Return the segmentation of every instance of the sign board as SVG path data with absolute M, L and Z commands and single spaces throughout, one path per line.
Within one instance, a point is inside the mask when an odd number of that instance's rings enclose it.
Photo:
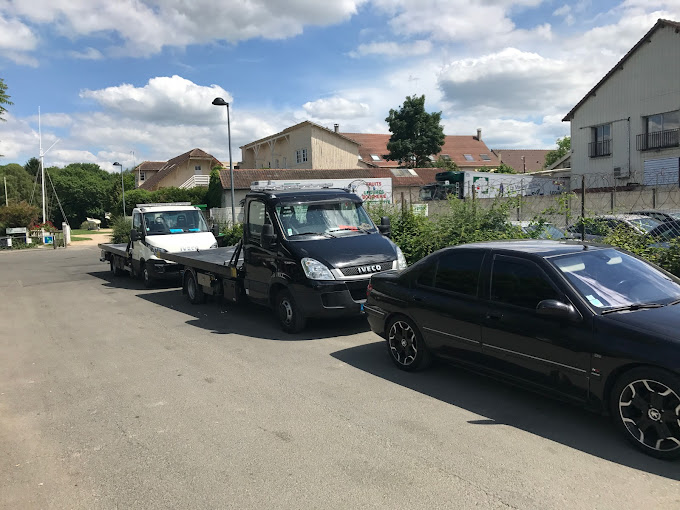
M 465 195 L 470 197 L 473 188 L 477 198 L 490 198 L 503 197 L 526 196 L 556 195 L 566 191 L 565 183 L 559 180 L 555 180 L 551 177 L 543 177 L 520 174 L 502 174 L 479 172 L 469 172 L 465 171 Z
M 414 214 L 415 215 L 428 217 L 428 204 L 412 204 L 412 210 Z
M 44 238 L 44 244 L 52 244 L 54 243 L 54 239 L 53 236 L 47 235 L 45 235 Z
M 6 233 L 7 235 L 14 234 L 26 234 L 27 232 L 27 228 L 25 227 L 16 227 L 14 228 L 6 228 Z
M 290 189 L 297 187 L 304 189 L 309 189 L 313 186 L 347 189 L 359 196 L 364 202 L 371 203 L 392 203 L 392 178 L 367 178 L 365 179 L 304 179 L 292 181 L 282 180 L 258 181 L 258 187 L 265 186 L 269 186 L 273 188 L 280 187 L 284 187 Z

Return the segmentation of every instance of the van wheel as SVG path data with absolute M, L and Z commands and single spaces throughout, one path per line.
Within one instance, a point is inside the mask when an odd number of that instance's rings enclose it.
M 185 282 L 186 290 L 189 301 L 193 304 L 200 304 L 205 302 L 206 298 L 205 294 L 203 290 L 197 282 L 195 275 L 191 270 L 186 272 Z
M 146 288 L 152 288 L 154 285 L 154 280 L 152 276 L 151 277 L 151 272 L 150 263 L 146 262 L 143 267 L 142 274 L 143 283 Z
M 616 381 L 610 397 L 610 405 L 611 413 L 617 427 L 631 443 L 648 455 L 663 459 L 680 459 L 680 378 L 666 370 L 644 367 L 640 367 L 625 373 Z
M 140 278 L 140 274 L 139 271 L 135 265 L 134 260 L 131 260 L 130 267 L 130 274 L 132 278 L 136 280 Z
M 276 306 L 276 310 L 282 329 L 288 333 L 296 333 L 301 331 L 305 328 L 306 320 L 296 303 L 291 293 L 287 289 L 282 289 L 277 293 L 275 302 Z

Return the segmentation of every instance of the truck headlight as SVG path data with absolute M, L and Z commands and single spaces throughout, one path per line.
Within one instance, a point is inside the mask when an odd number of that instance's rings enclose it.
M 333 280 L 335 279 L 333 275 L 327 266 L 316 260 L 312 258 L 303 258 L 301 262 L 303 270 L 307 278 L 314 280 Z
M 218 243 L 216 242 L 214 242 L 210 247 L 210 249 L 214 249 L 218 247 Z
M 168 253 L 168 250 L 163 248 L 158 247 L 154 247 L 156 248 L 153 248 L 153 254 L 157 257 L 162 259 L 161 254 L 166 253 Z
M 408 265 L 403 253 L 401 249 L 398 246 L 396 247 L 397 251 L 397 269 L 400 270 L 406 269 Z

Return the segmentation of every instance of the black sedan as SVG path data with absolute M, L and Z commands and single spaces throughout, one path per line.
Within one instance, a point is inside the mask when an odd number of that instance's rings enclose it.
M 680 457 L 680 305 L 680 280 L 625 252 L 610 247 L 570 241 L 526 240 L 469 244 L 440 250 L 401 272 L 392 271 L 372 276 L 365 307 L 372 330 L 386 339 L 390 357 L 399 368 L 410 371 L 425 368 L 435 355 L 613 416 L 617 426 L 633 444 L 652 456 L 669 459 Z

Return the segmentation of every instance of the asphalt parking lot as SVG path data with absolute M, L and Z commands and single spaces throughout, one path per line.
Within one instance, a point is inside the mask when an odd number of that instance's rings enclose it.
M 282 333 L 270 311 L 211 302 L 197 306 L 190 305 L 178 289 L 167 287 L 145 290 L 139 281 L 111 277 L 95 246 L 0 253 L 0 508 L 256 508 L 514 508 L 518 509 L 589 508 L 680 508 L 680 463 L 655 460 L 637 452 L 618 436 L 605 418 L 442 364 L 424 373 L 406 374 L 393 367 L 383 344 L 362 319 L 316 323 L 296 337 Z

